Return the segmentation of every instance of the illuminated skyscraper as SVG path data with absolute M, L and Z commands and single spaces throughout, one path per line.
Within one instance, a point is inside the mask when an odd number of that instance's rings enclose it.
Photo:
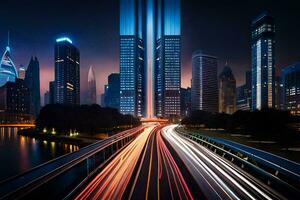
M 283 93 L 283 102 L 285 110 L 287 110 L 291 112 L 291 114 L 300 116 L 300 63 L 296 63 L 294 64 L 283 68 L 282 73 Z
M 30 92 L 30 112 L 35 118 L 39 114 L 41 102 L 40 101 L 40 79 L 39 62 L 36 56 L 35 58 L 32 57 L 27 68 L 25 76 L 25 83 L 28 88 Z
M 131 114 L 140 117 L 145 116 L 145 93 L 146 87 L 145 78 L 145 66 L 146 66 L 144 57 L 145 51 L 145 5 L 144 0 L 120 0 L 120 112 L 123 114 Z
M 155 37 L 154 46 L 155 53 L 154 86 L 155 101 L 154 108 L 154 115 L 158 117 L 168 117 L 171 115 L 180 115 L 180 97 L 181 75 L 181 13 L 180 0 L 159 0 L 161 1 L 156 1 L 154 15 L 155 28 L 154 33 Z
M 56 39 L 55 48 L 55 103 L 64 104 L 72 104 L 70 105 L 80 104 L 80 57 L 79 50 L 73 45 L 71 40 L 66 37 Z
M 252 23 L 251 32 L 252 30 L 252 110 L 260 109 L 265 108 L 274 108 L 274 100 L 275 94 L 274 90 L 275 80 L 275 61 L 274 57 L 275 45 L 275 29 L 274 18 L 270 16 L 266 13 L 264 13 L 257 17 Z
M 217 58 L 213 56 L 207 55 L 202 53 L 202 51 L 197 51 L 193 53 L 192 60 L 192 84 L 191 91 L 192 111 L 201 110 L 214 113 L 218 111 L 218 91 L 217 62 Z
M 180 115 L 180 87 L 181 81 L 180 77 L 181 71 L 181 23 L 180 0 L 120 0 L 120 81 L 121 85 L 120 98 L 120 112 L 126 114 L 132 114 L 137 116 L 158 117 L 168 117 L 171 115 Z
M 222 113 L 233 114 L 236 110 L 236 81 L 230 67 L 226 65 L 223 70 L 221 74 L 219 76 L 219 112 Z
M 88 74 L 88 104 L 95 104 L 97 103 L 96 86 L 96 82 L 95 73 L 92 66 L 90 66 Z
M 105 107 L 109 107 L 118 109 L 119 111 L 120 107 L 120 74 L 116 73 L 113 73 L 108 76 L 108 84 L 106 85 L 105 86 L 104 101 Z
M 2 56 L 0 66 L 0 87 L 7 83 L 8 82 L 15 82 L 16 78 L 18 78 L 18 74 L 15 66 L 12 60 L 11 55 L 9 43 L 9 38 L 8 40 L 8 44 Z

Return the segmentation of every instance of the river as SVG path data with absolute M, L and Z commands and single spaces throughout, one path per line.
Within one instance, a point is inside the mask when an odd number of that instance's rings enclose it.
M 28 170 L 45 162 L 65 154 L 75 151 L 79 149 L 79 147 L 75 145 L 64 144 L 55 142 L 40 141 L 33 138 L 22 136 L 17 135 L 18 128 L 6 128 L 0 127 L 0 182 L 12 176 L 19 174 Z

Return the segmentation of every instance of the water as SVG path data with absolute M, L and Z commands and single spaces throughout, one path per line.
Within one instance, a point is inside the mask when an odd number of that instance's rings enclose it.
M 64 144 L 55 142 L 40 141 L 33 138 L 22 136 L 17 135 L 18 128 L 6 128 L 0 127 L 0 182 L 3 180 L 29 170 L 31 168 L 62 155 L 68 153 L 75 151 L 79 149 L 79 147 L 75 145 Z

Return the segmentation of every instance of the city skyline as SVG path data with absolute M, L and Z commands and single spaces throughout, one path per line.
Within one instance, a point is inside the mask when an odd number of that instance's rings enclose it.
M 48 82 L 54 79 L 53 46 L 55 39 L 59 36 L 67 36 L 76 41 L 75 45 L 79 48 L 82 53 L 81 76 L 82 99 L 87 96 L 87 81 L 88 67 L 91 65 L 95 66 L 95 70 L 97 81 L 97 95 L 103 92 L 103 86 L 108 75 L 114 72 L 119 72 L 118 39 L 118 12 L 119 6 L 117 1 L 103 1 L 101 5 L 94 2 L 90 2 L 84 7 L 87 11 L 80 9 L 77 15 L 72 13 L 71 17 L 65 16 L 73 9 L 80 5 L 74 4 L 71 8 L 65 9 L 64 20 L 58 21 L 56 17 L 48 11 L 44 13 L 44 11 L 38 2 L 32 1 L 22 2 L 27 9 L 22 9 L 19 13 L 30 10 L 36 10 L 36 14 L 25 15 L 21 19 L 15 16 L 9 20 L 5 21 L 0 29 L 0 47 L 4 52 L 7 42 L 7 31 L 10 30 L 11 34 L 11 43 L 12 57 L 16 66 L 27 64 L 28 60 L 32 55 L 38 57 L 40 61 L 41 75 L 41 95 L 48 89 Z M 183 47 L 182 56 L 182 87 L 190 86 L 191 70 L 191 52 L 199 48 L 217 56 L 219 61 L 219 73 L 227 59 L 237 80 L 237 86 L 243 84 L 244 80 L 244 72 L 250 69 L 251 64 L 250 31 L 250 25 L 252 20 L 264 10 L 270 10 L 276 21 L 276 25 L 279 29 L 276 38 L 276 54 L 275 52 L 277 73 L 283 67 L 297 62 L 297 41 L 300 40 L 296 37 L 300 31 L 298 27 L 291 33 L 288 31 L 292 24 L 298 24 L 295 20 L 299 14 L 296 11 L 297 6 L 291 2 L 283 5 L 277 2 L 265 1 L 253 3 L 247 2 L 242 5 L 236 1 L 230 1 L 221 5 L 215 9 L 221 13 L 216 17 L 209 12 L 212 8 L 212 3 L 204 2 L 202 6 L 196 2 L 182 1 L 182 43 Z M 41 29 L 45 27 L 43 20 L 49 20 L 47 33 L 32 37 L 29 30 Z M 88 25 L 84 27 L 86 31 L 80 31 L 80 27 L 84 26 L 82 16 L 86 16 L 88 11 L 92 11 L 98 9 L 100 11 L 93 13 L 88 19 Z M 216 37 L 208 44 L 209 33 L 216 32 L 220 33 L 220 37 Z M 1 15 L 3 15 L 15 6 L 13 1 L 9 3 L 5 3 L 7 8 Z M 39 19 L 33 18 L 43 10 L 43 16 Z M 235 44 L 228 45 L 231 38 L 237 38 Z M 236 17 L 241 14 L 236 10 L 247 8 L 242 12 L 243 17 Z M 81 20 L 68 23 L 72 17 Z M 239 27 L 238 31 L 232 32 L 232 27 Z M 60 4 L 63 7 L 69 3 L 65 1 Z M 57 12 L 62 13 L 64 9 L 58 9 Z M 49 10 L 54 9 L 53 4 L 51 4 Z M 192 30 L 188 30 L 191 26 L 196 27 Z M 106 7 L 111 12 L 105 11 Z M 222 11 L 226 5 L 226 11 Z M 196 12 L 197 9 L 204 12 Z M 34 9 L 38 6 L 40 10 Z M 104 17 L 109 20 L 103 20 Z M 224 51 L 225 47 L 229 49 Z M 199 20 L 191 20 L 195 18 Z M 290 12 L 288 16 L 287 11 Z

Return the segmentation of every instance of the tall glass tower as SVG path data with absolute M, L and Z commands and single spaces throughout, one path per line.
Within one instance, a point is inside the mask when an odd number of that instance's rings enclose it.
M 55 103 L 63 104 L 76 105 L 80 104 L 80 58 L 79 50 L 73 45 L 71 40 L 66 37 L 56 39 L 55 48 Z
M 96 104 L 97 102 L 96 86 L 96 82 L 95 73 L 92 66 L 90 66 L 88 73 L 88 104 Z
M 18 78 L 18 74 L 15 66 L 13 62 L 11 57 L 11 53 L 9 45 L 9 41 L 8 44 L 2 56 L 0 66 L 0 87 L 6 84 L 6 82 L 15 82 L 16 78 Z
M 145 43 L 144 38 L 145 34 L 145 30 L 143 26 L 145 23 L 145 9 L 144 0 L 120 0 L 120 112 L 124 114 L 131 114 L 135 116 L 141 117 L 145 116 L 145 61 L 144 57 L 145 53 Z
M 168 117 L 171 115 L 180 115 L 180 86 L 181 82 L 180 78 L 181 70 L 181 33 L 180 0 L 120 0 L 120 96 L 120 109 L 121 113 L 147 117 Z
M 270 16 L 266 13 L 263 13 L 255 19 L 252 23 L 251 32 L 252 30 L 252 94 L 252 110 L 260 109 L 265 108 L 274 108 L 274 103 L 275 91 L 274 93 L 275 85 L 275 61 L 274 57 L 275 45 L 275 29 L 274 18 Z

